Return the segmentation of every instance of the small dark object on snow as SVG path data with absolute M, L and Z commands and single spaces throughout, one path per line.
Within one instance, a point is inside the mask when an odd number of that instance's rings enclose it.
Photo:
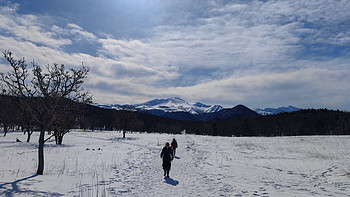
M 17 138 L 16 139 L 16 142 L 20 142 L 22 141 Z
M 91 150 L 88 148 L 86 148 L 86 150 Z

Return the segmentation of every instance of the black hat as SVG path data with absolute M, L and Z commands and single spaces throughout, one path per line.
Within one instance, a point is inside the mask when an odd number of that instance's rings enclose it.
M 170 145 L 167 141 L 165 145 L 168 146 Z

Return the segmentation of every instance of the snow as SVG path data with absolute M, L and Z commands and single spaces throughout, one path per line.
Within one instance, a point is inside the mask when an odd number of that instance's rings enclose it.
M 261 115 L 271 115 L 280 113 L 285 112 L 292 112 L 300 110 L 300 108 L 297 108 L 293 106 L 289 105 L 288 107 L 271 108 L 262 108 L 264 109 L 258 108 L 253 108 L 253 112 L 254 111 Z
M 52 140 L 47 142 L 45 146 L 45 164 L 44 175 L 36 176 L 38 133 L 33 134 L 32 143 L 16 142 L 16 138 L 23 141 L 27 138 L 23 133 L 15 132 L 8 133 L 6 137 L 0 136 L 0 196 L 279 196 L 350 196 L 350 136 L 277 137 L 215 137 L 209 136 L 133 133 L 127 133 L 127 139 L 121 138 L 122 134 L 114 131 L 102 132 L 81 132 L 75 131 L 66 135 L 62 146 L 56 146 Z M 170 142 L 174 137 L 178 143 L 177 156 L 172 163 L 170 178 L 164 178 L 161 163 L 160 152 L 166 142 Z
M 156 99 L 149 101 L 145 103 L 133 105 L 125 105 L 131 109 L 135 108 L 136 109 L 140 111 L 149 110 L 159 110 L 165 112 L 187 112 L 193 114 L 211 113 L 219 111 L 224 108 L 223 107 L 219 105 L 207 105 L 198 102 L 194 104 L 191 104 L 184 100 L 178 97 L 170 97 L 172 98 L 162 99 Z M 117 105 L 119 104 L 109 105 L 103 105 L 96 103 L 93 105 L 103 108 L 121 110 L 121 109 L 125 109 L 125 106 Z
M 199 107 L 191 104 L 178 97 L 170 97 L 172 98 L 164 99 L 157 99 L 147 102 L 143 104 L 135 105 L 136 108 L 140 110 L 155 110 L 153 109 L 160 110 L 166 112 L 188 112 L 192 114 L 194 114 L 203 113 L 205 109 L 206 110 L 212 106 L 203 107 Z

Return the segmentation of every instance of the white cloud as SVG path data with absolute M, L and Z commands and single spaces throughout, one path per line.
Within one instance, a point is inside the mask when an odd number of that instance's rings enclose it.
M 166 49 L 154 47 L 150 44 L 142 42 L 138 40 L 125 41 L 127 40 L 118 40 L 110 38 L 105 39 L 99 39 L 99 42 L 103 45 L 99 51 L 100 54 L 104 56 L 109 57 L 113 59 L 117 59 L 127 70 L 138 70 L 141 72 L 148 73 L 152 74 L 154 76 L 148 76 L 151 78 L 148 80 L 154 82 L 155 80 L 168 79 L 173 79 L 179 76 L 177 72 L 176 73 L 176 68 L 168 61 L 169 57 L 165 50 Z M 142 76 L 142 73 L 138 74 Z
M 269 107 L 276 107 L 286 105 L 286 101 L 290 104 L 300 107 L 312 107 L 319 108 L 323 106 L 327 106 L 333 108 L 340 108 L 345 107 L 349 108 L 348 99 L 350 95 L 349 91 L 344 92 L 344 90 L 350 90 L 350 79 L 346 76 L 350 75 L 349 69 L 339 70 L 331 70 L 320 68 L 308 68 L 295 71 L 278 73 L 267 73 L 238 77 L 232 76 L 225 79 L 218 80 L 214 80 L 210 82 L 196 85 L 191 87 L 185 87 L 171 88 L 161 92 L 166 92 L 170 95 L 176 94 L 183 95 L 187 98 L 202 98 L 208 101 L 230 105 L 242 103 L 252 107 L 264 106 Z
M 153 83 L 157 82 L 160 78 L 164 78 L 164 73 L 156 69 L 152 69 L 145 66 L 134 63 L 125 61 L 124 62 L 117 60 L 100 56 L 102 57 L 97 57 L 81 53 L 71 53 L 71 54 L 55 49 L 43 46 L 39 46 L 27 41 L 17 41 L 16 39 L 0 36 L 0 46 L 12 51 L 16 58 L 25 57 L 28 63 L 33 60 L 42 66 L 55 63 L 64 64 L 70 68 L 75 68 L 80 67 L 82 63 L 90 68 L 90 73 L 84 85 L 89 88 L 92 93 L 103 91 L 105 96 L 118 94 L 125 94 L 132 95 L 139 94 L 145 90 L 150 90 Z M 1 65 L 1 72 L 6 72 L 9 70 Z M 101 102 L 106 98 L 97 96 L 97 97 L 103 100 L 97 100 Z
M 350 60 L 345 55 L 335 58 L 330 53 L 328 58 L 311 54 L 313 58 L 303 58 L 304 53 L 308 53 L 306 45 L 316 43 L 329 44 L 347 48 L 350 42 L 349 26 L 350 16 L 348 11 L 349 1 L 341 0 L 336 2 L 327 0 L 313 1 L 297 1 L 254 1 L 224 4 L 218 1 L 206 1 L 200 4 L 213 6 L 206 9 L 190 8 L 194 2 L 183 2 L 177 1 L 172 3 L 182 3 L 172 12 L 162 13 L 165 19 L 176 19 L 180 17 L 179 21 L 167 21 L 149 30 L 149 36 L 138 38 L 125 38 L 113 36 L 113 32 L 102 32 L 96 35 L 79 24 L 72 22 L 62 25 L 41 23 L 42 19 L 35 15 L 22 15 L 17 13 L 18 6 L 0 6 L 0 47 L 10 50 L 16 55 L 23 56 L 30 60 L 34 59 L 41 65 L 55 62 L 64 64 L 68 67 L 78 67 L 83 62 L 92 69 L 85 84 L 95 96 L 95 101 L 105 103 L 133 104 L 160 97 L 179 96 L 195 101 L 199 100 L 213 104 L 223 104 L 229 107 L 239 103 L 245 104 L 251 107 L 277 107 L 290 104 L 300 107 L 326 107 L 350 109 L 348 100 L 350 96 L 349 65 Z M 68 52 L 63 50 L 78 43 L 98 43 L 90 55 L 82 52 Z M 4 65 L 0 65 L 0 72 L 6 69 Z
M 338 45 L 345 45 L 350 43 L 350 30 L 347 32 L 341 32 L 334 36 L 335 37 L 330 38 L 330 42 L 331 40 L 333 44 Z M 350 21 L 349 24 L 350 26 Z
M 20 15 L 15 12 L 17 8 L 15 7 L 0 7 L 0 20 L 2 21 L 0 24 L 0 29 L 5 32 L 14 36 L 17 40 L 22 40 L 29 41 L 35 43 L 41 44 L 55 48 L 59 48 L 62 46 L 67 45 L 73 43 L 68 39 L 60 38 L 53 32 L 48 31 L 41 23 L 38 17 L 33 15 Z
M 159 27 L 155 30 L 156 36 L 149 42 L 157 47 L 162 48 L 171 55 L 169 61 L 174 62 L 181 66 L 192 67 L 214 67 L 239 70 L 245 70 L 246 66 L 250 66 L 254 69 L 270 69 L 274 66 L 273 62 L 281 62 L 289 61 L 291 56 L 293 56 L 299 46 L 298 42 L 299 38 L 289 32 L 298 25 L 293 23 L 282 26 L 264 24 L 246 27 L 241 25 L 239 19 L 229 19 L 217 18 L 214 20 L 208 20 L 208 22 L 199 26 L 192 26 L 188 27 L 180 26 L 169 26 Z
M 70 29 L 69 30 L 70 34 L 75 35 L 76 35 L 78 40 L 82 40 L 84 39 L 92 41 L 95 41 L 97 38 L 94 34 L 84 30 L 83 28 L 75 24 L 71 23 L 66 26 Z

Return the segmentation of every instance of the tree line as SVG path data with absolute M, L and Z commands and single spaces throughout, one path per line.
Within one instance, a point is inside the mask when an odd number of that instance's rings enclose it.
M 214 121 L 185 121 L 172 119 L 134 111 L 120 111 L 108 109 L 104 109 L 93 106 L 86 106 L 90 109 L 86 111 L 86 119 L 88 124 L 83 128 L 90 129 L 136 131 L 165 133 L 180 133 L 185 130 L 190 134 L 221 136 L 287 136 L 310 135 L 350 135 L 350 113 L 337 110 L 319 109 L 303 109 L 298 111 L 281 113 L 273 115 L 259 116 L 246 116 L 231 118 L 224 118 Z
M 89 104 L 80 105 L 74 102 L 70 104 L 69 111 L 65 111 L 63 116 L 59 119 L 55 127 L 51 129 L 56 140 L 57 144 L 61 144 L 63 136 L 71 129 L 79 129 L 92 131 L 97 130 L 114 130 L 123 131 L 123 135 L 128 131 L 166 133 L 178 134 L 185 130 L 188 134 L 222 136 L 287 136 L 310 135 L 350 135 L 350 113 L 337 110 L 319 109 L 304 109 L 294 112 L 287 112 L 273 115 L 244 117 L 240 118 L 222 119 L 214 121 L 182 121 L 130 110 L 117 110 L 100 108 Z M 28 141 L 31 134 L 40 127 L 31 118 L 30 114 L 27 114 L 18 107 L 18 98 L 0 95 L 0 108 L 2 112 L 0 116 L 0 123 L 4 129 L 4 135 L 11 128 L 21 128 L 24 133 L 28 135 Z
M 124 137 L 126 132 L 140 131 L 152 133 L 180 133 L 185 127 L 185 122 L 168 118 L 127 110 L 120 110 L 106 109 L 87 104 L 76 103 L 66 98 L 65 102 L 66 110 L 60 112 L 62 114 L 57 114 L 56 123 L 51 125 L 51 127 L 47 127 L 46 131 L 52 131 L 52 136 L 58 139 L 58 135 L 62 136 L 60 141 L 56 141 L 59 146 L 62 142 L 63 135 L 72 129 L 80 129 L 84 131 L 93 131 L 97 130 L 104 131 L 123 131 Z M 29 141 L 32 133 L 36 131 L 40 131 L 40 126 L 31 115 L 18 106 L 20 105 L 18 97 L 4 95 L 0 95 L 0 125 L 6 135 L 9 130 L 20 130 L 28 136 L 26 141 Z M 37 107 L 41 107 L 39 102 Z
M 319 109 L 303 109 L 295 112 L 288 112 L 272 115 L 253 117 L 247 117 L 239 119 L 222 119 L 215 121 L 202 122 L 189 124 L 186 132 L 188 133 L 219 136 L 287 136 L 310 135 L 350 135 L 350 113 L 337 110 Z

